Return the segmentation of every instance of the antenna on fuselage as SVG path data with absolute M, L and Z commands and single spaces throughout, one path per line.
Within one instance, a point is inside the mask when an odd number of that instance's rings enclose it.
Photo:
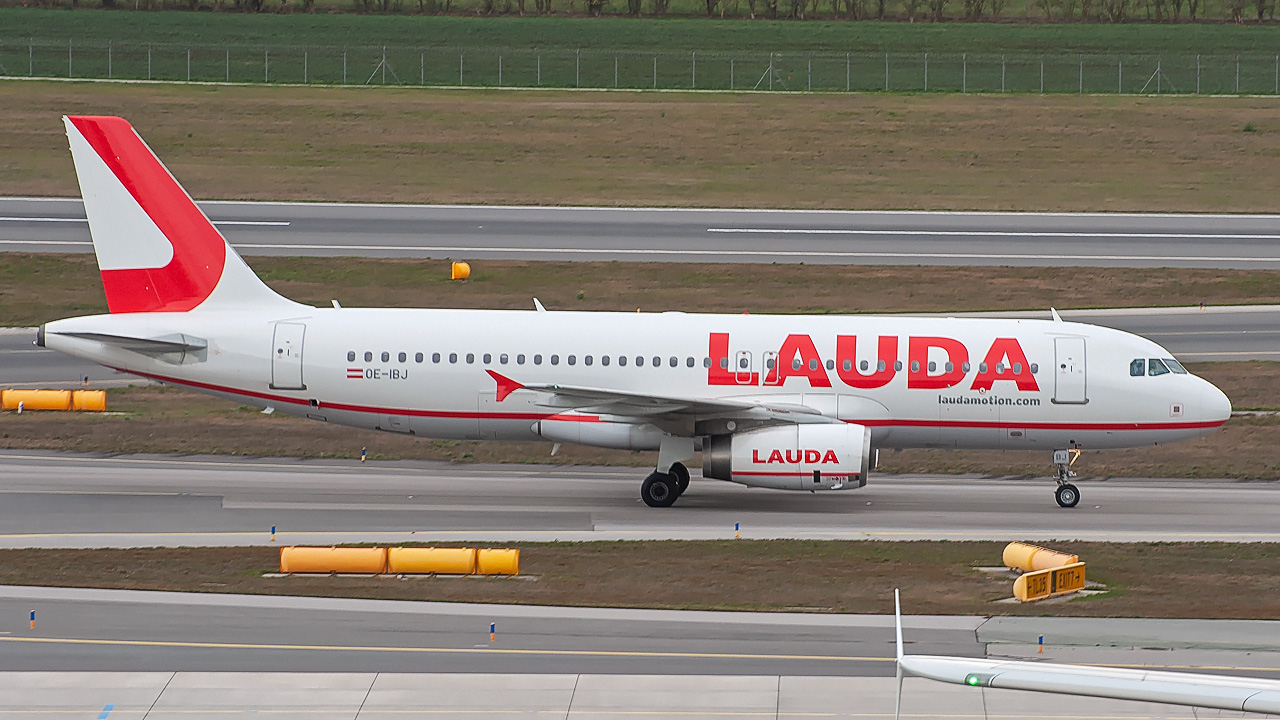
M 1063 321 L 1061 317 L 1054 307 L 1050 308 L 1051 315 L 1052 321 L 1062 323 Z
M 539 299 L 535 297 L 533 300 L 536 312 L 547 312 L 546 308 L 542 304 Z

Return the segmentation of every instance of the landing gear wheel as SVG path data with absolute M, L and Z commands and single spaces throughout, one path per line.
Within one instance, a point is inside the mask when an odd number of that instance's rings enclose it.
M 1057 486 L 1055 493 L 1055 498 L 1059 506 L 1065 508 L 1071 508 L 1076 506 L 1080 500 L 1080 491 L 1075 485 L 1068 483 L 1064 483 Z
M 688 488 L 690 481 L 690 474 L 687 468 L 682 463 L 673 463 L 668 473 L 674 477 L 677 485 L 677 494 L 682 495 Z
M 641 487 L 641 496 L 646 505 L 653 507 L 670 507 L 679 496 L 678 482 L 672 474 L 654 472 L 645 479 Z

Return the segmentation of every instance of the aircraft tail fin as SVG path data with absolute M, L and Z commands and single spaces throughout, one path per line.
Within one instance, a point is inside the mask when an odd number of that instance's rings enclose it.
M 267 287 L 244 262 L 126 120 L 119 117 L 73 116 L 63 117 L 110 313 L 189 311 L 199 308 L 261 307 L 267 305 L 293 304 Z

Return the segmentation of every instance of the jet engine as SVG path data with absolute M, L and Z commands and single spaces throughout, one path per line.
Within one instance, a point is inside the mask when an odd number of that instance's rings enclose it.
M 750 486 L 792 490 L 827 490 L 850 489 L 864 486 L 872 463 L 871 429 L 865 426 L 854 424 L 803 424 L 765 428 L 727 435 L 710 436 L 705 442 L 703 453 L 703 477 L 731 481 Z

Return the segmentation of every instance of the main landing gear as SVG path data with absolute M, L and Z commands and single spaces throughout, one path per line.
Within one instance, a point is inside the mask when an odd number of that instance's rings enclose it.
M 690 476 L 688 469 L 682 464 L 677 462 L 672 464 L 668 473 L 653 472 L 643 482 L 641 488 L 641 497 L 646 504 L 651 507 L 670 507 L 689 486 Z
M 1069 508 L 1075 507 L 1079 503 L 1081 495 L 1078 487 L 1068 481 L 1077 474 L 1071 470 L 1071 466 L 1080 454 L 1080 449 L 1054 450 L 1054 462 L 1056 466 L 1056 474 L 1057 487 L 1055 491 L 1055 500 L 1060 507 Z

